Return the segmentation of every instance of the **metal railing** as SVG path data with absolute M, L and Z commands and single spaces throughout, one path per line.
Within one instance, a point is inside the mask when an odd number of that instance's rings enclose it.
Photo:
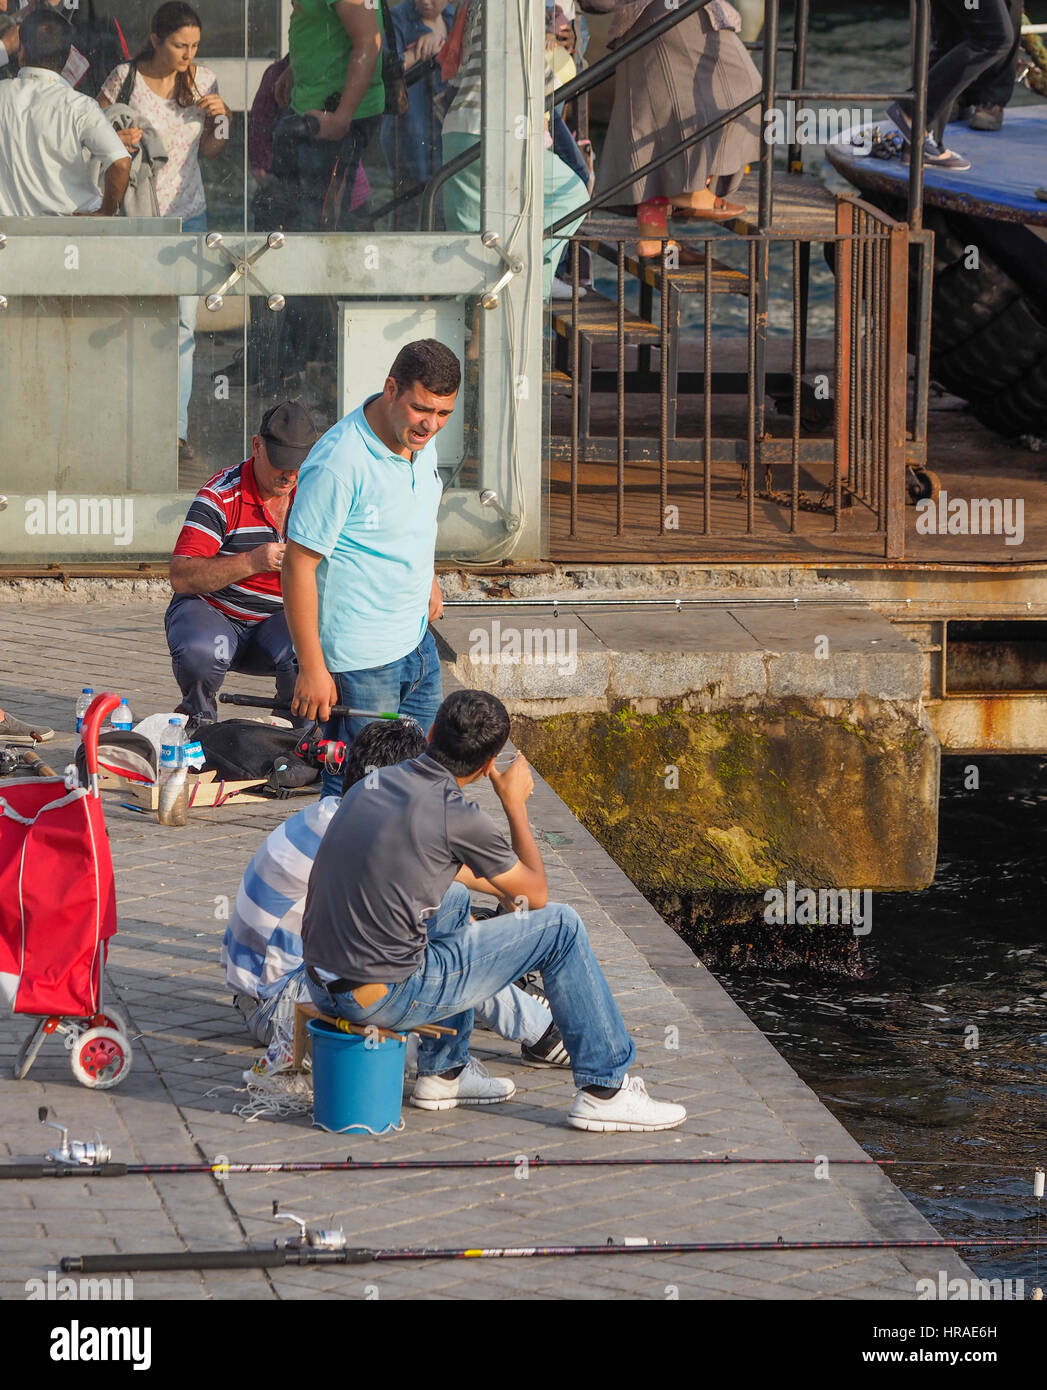
M 841 92 L 804 89 L 810 9 L 810 0 L 793 0 L 793 41 L 784 47 L 793 53 L 792 87 L 784 91 L 777 87 L 777 62 L 781 0 L 765 0 L 763 81 L 760 95 L 747 100 L 687 137 L 622 180 L 544 229 L 546 237 L 554 235 L 578 216 L 613 203 L 623 191 L 759 104 L 764 123 L 778 101 L 835 102 L 913 100 L 913 131 L 926 129 L 927 70 L 930 48 L 930 0 L 911 0 L 912 19 L 911 52 L 912 87 L 904 92 Z M 711 0 L 685 0 L 684 4 L 555 91 L 555 101 L 568 100 L 604 80 L 625 59 L 707 4 Z M 924 153 L 922 140 L 912 142 L 908 191 L 908 221 L 914 231 L 922 226 Z M 773 208 L 774 144 L 764 139 L 761 148 L 759 196 L 759 227 L 763 232 L 772 228 Z M 799 173 L 799 146 L 789 146 L 789 168 Z
M 926 461 L 933 236 L 923 230 L 923 146 L 917 140 L 911 152 L 904 224 L 852 196 L 839 201 L 834 235 L 775 229 L 775 145 L 764 139 L 758 174 L 758 217 L 742 239 L 746 244 L 745 293 L 748 298 L 745 371 L 713 372 L 713 246 L 725 243 L 706 238 L 704 275 L 681 290 L 682 281 L 662 271 L 659 310 L 648 335 L 625 310 L 627 243 L 618 242 L 614 366 L 600 361 L 600 337 L 579 307 L 577 255 L 573 258 L 571 311 L 559 310 L 556 384 L 571 397 L 569 429 L 551 438 L 550 469 L 569 463 L 565 538 L 573 543 L 594 532 L 592 510 L 584 517 L 579 494 L 589 486 L 579 471 L 591 464 L 615 464 L 615 539 L 646 534 L 667 542 L 666 509 L 682 463 L 697 464 L 697 498 L 687 502 L 695 536 L 753 537 L 774 524 L 765 502 L 788 513 L 787 535 L 818 534 L 817 513 L 832 516 L 831 534 L 874 534 L 885 558 L 903 555 L 906 466 Z M 810 0 L 793 0 L 791 42 L 782 43 L 779 24 L 780 0 L 765 0 L 762 91 L 545 228 L 546 238 L 559 233 L 579 217 L 616 202 L 638 181 L 757 106 L 766 118 L 778 102 L 821 103 L 912 101 L 914 130 L 926 126 L 926 78 L 930 39 L 930 0 L 911 0 L 911 92 L 831 92 L 806 88 Z M 805 431 L 808 320 L 811 250 L 816 243 L 835 256 L 832 434 L 818 438 Z M 791 371 L 767 373 L 768 319 L 772 298 L 772 262 L 787 246 L 791 272 Z M 555 93 L 558 102 L 588 91 L 640 47 L 703 7 L 695 0 L 666 16 Z M 680 295 L 688 291 L 701 300 L 702 371 L 681 370 Z M 658 511 L 638 527 L 626 499 L 645 493 L 640 483 L 626 481 L 627 467 L 656 460 Z M 632 437 L 626 427 L 626 397 L 656 392 L 660 398 L 657 431 Z M 732 437 L 720 435 L 714 422 L 714 399 L 729 394 L 745 397 L 745 418 Z M 915 387 L 907 420 L 908 263 L 915 254 Z M 593 406 L 614 391 L 618 438 L 612 440 L 593 428 Z M 703 437 L 683 438 L 676 429 L 680 408 L 700 396 Z M 771 438 L 767 429 L 768 397 L 793 414 L 789 441 Z M 742 511 L 728 504 L 720 469 L 731 462 L 740 470 Z M 821 497 L 810 498 L 800 476 L 812 467 L 821 468 Z M 791 86 L 778 87 L 778 56 L 791 52 Z M 788 173 L 803 173 L 801 147 L 788 146 Z M 654 320 L 652 291 L 641 278 L 641 312 Z M 558 497 L 551 487 L 551 529 L 556 532 Z M 774 476 L 787 465 L 787 484 Z M 584 226 L 572 241 L 586 239 Z M 658 372 L 649 366 L 657 351 Z M 673 537 L 675 555 L 683 538 Z M 626 363 L 635 348 L 636 366 Z
M 636 182 L 715 133 L 731 121 L 759 105 L 765 119 L 778 101 L 835 102 L 913 100 L 913 130 L 922 131 L 926 125 L 926 83 L 930 46 L 930 0 L 911 0 L 911 89 L 905 92 L 845 93 L 804 89 L 811 0 L 793 0 L 792 41 L 782 44 L 779 37 L 781 0 L 765 0 L 763 42 L 751 46 L 764 52 L 762 92 L 687 137 L 628 177 L 546 227 L 544 236 L 551 237 L 578 217 L 610 204 Z M 570 102 L 591 91 L 614 74 L 620 64 L 708 4 L 711 0 L 684 0 L 681 5 L 550 93 L 546 107 Z M 437 196 L 446 182 L 480 158 L 480 142 L 440 169 L 423 188 L 408 189 L 394 205 L 421 195 L 420 227 L 433 231 Z M 913 143 L 908 190 L 908 220 L 913 231 L 922 227 L 924 154 L 922 140 Z M 762 142 L 760 168 L 759 229 L 769 231 L 773 218 L 773 143 Z M 777 88 L 777 52 L 792 52 L 791 87 L 783 91 Z M 793 174 L 803 170 L 801 147 L 795 142 L 788 147 L 788 169 Z M 382 208 L 383 216 L 395 205 Z
M 795 537 L 820 556 L 900 558 L 904 545 L 909 228 L 853 196 L 838 201 L 835 229 L 779 238 L 776 254 L 788 265 L 789 368 L 760 377 L 758 345 L 769 318 L 760 261 L 768 243 L 759 233 L 726 240 L 715 235 L 687 240 L 705 259 L 694 269 L 640 266 L 624 238 L 601 239 L 600 253 L 616 270 L 614 305 L 595 295 L 588 310 L 579 281 L 579 249 L 592 234 L 572 237 L 571 298 L 551 310 L 557 350 L 552 377 L 563 397 L 550 403 L 550 534 L 553 559 L 602 545 L 608 559 L 654 541 L 660 557 L 709 558 L 709 539 L 735 542 L 733 553 L 746 551 L 746 540 L 795 551 Z M 835 263 L 832 400 L 819 399 L 804 382 L 801 357 L 806 302 L 804 256 L 813 241 L 830 245 Z M 660 296 L 659 311 L 647 318 L 626 309 L 628 276 L 639 273 Z M 679 332 L 682 309 L 691 302 L 699 307 L 700 362 L 685 361 Z M 792 422 L 777 438 L 763 429 L 761 383 Z M 745 303 L 744 335 L 735 314 L 731 341 L 717 335 L 724 324 L 716 303 Z M 725 247 L 738 249 L 744 268 L 724 263 Z

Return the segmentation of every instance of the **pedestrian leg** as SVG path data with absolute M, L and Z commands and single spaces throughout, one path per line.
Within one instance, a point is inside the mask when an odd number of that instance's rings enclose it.
M 213 720 L 217 718 L 216 696 L 230 667 L 235 661 L 245 640 L 242 628 L 200 597 L 191 595 L 175 595 L 165 614 L 165 626 L 174 676 L 181 692 L 180 711 L 195 719 L 204 718 Z
M 308 727 L 313 721 L 301 716 L 289 715 L 298 669 L 293 643 L 288 628 L 285 614 L 282 609 L 256 625 L 250 631 L 247 645 L 237 662 L 237 669 L 246 673 L 275 676 L 275 709 L 289 718 L 294 728 Z

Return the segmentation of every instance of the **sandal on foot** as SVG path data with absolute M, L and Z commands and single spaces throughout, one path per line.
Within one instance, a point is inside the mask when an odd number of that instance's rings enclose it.
M 730 220 L 738 217 L 749 211 L 745 206 L 727 202 L 724 198 L 717 197 L 711 208 L 672 208 L 671 217 L 675 220 Z

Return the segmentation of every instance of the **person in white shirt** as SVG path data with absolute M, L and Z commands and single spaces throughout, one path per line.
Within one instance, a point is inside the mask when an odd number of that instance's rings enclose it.
M 63 16 L 48 8 L 30 14 L 19 27 L 18 77 L 0 84 L 0 216 L 88 215 L 111 216 L 117 214 L 127 188 L 131 158 L 99 107 L 90 97 L 76 92 L 60 75 L 69 58 L 73 28 Z M 100 194 L 84 156 L 85 152 L 100 160 L 104 175 L 104 191 Z

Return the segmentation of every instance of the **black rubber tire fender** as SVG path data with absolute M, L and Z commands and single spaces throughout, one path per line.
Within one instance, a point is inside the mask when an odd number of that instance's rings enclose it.
M 949 389 L 961 394 L 1006 393 L 1019 386 L 1047 356 L 1047 329 L 1025 300 L 1017 298 L 985 325 L 962 340 L 951 351 L 941 352 L 932 331 L 931 372 Z M 935 313 L 941 312 L 936 293 Z
M 1008 437 L 1014 437 L 1021 434 L 1044 435 L 1047 431 L 1047 357 L 1044 357 L 1022 380 L 1003 393 L 986 393 L 971 397 L 972 410 L 978 420 L 989 428 Z
M 955 347 L 972 339 L 989 327 L 1015 303 L 1022 300 L 1020 287 L 983 256 L 979 270 L 967 269 L 963 261 L 957 262 L 936 275 L 934 285 L 934 319 L 932 323 L 932 340 L 936 355 L 944 355 Z

